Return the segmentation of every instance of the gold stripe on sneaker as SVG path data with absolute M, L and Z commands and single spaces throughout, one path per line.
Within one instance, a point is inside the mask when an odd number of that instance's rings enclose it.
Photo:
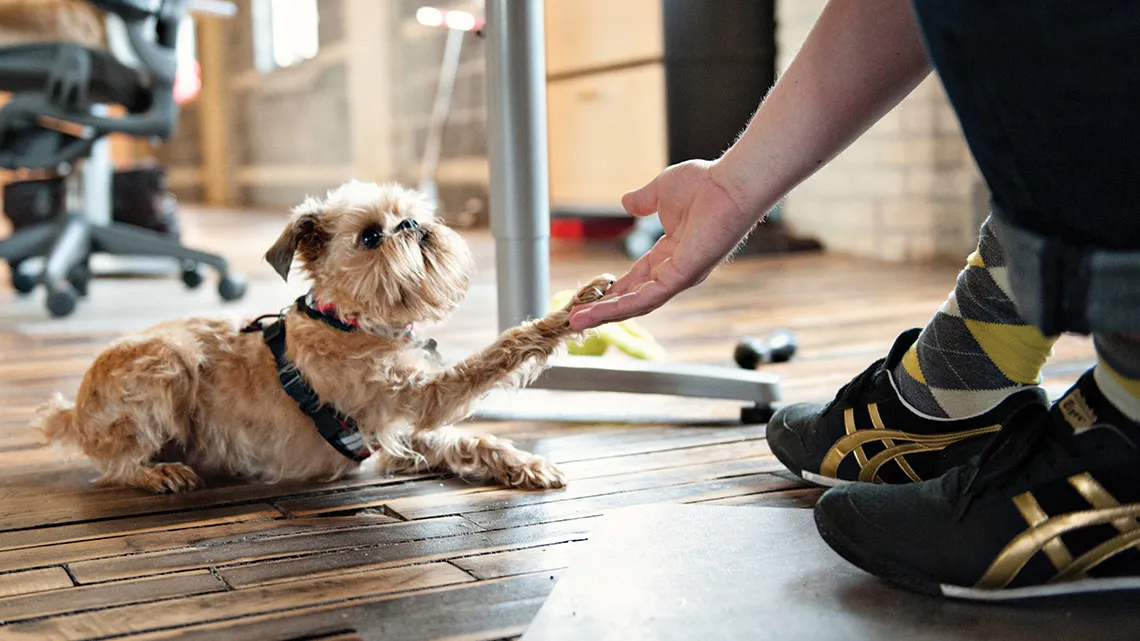
M 1030 491 L 1014 497 L 1013 502 L 1030 526 L 1010 541 L 996 557 L 974 587 L 993 590 L 1008 587 L 1036 552 L 1044 550 L 1058 570 L 1048 583 L 1058 583 L 1083 577 L 1089 571 L 1119 553 L 1140 545 L 1140 503 L 1122 505 L 1087 472 L 1069 477 L 1068 481 L 1093 508 L 1051 517 L 1044 513 Z M 1060 564 L 1048 548 L 1061 542 L 1062 535 L 1075 530 L 1111 523 L 1120 533 L 1089 550 L 1076 559 Z
M 862 479 L 864 468 L 875 467 L 872 471 L 867 473 L 869 478 L 876 478 L 880 466 L 891 460 L 896 460 L 901 456 L 918 452 L 939 451 L 949 446 L 967 439 L 1000 431 L 1000 424 L 956 432 L 925 435 L 884 428 L 850 431 L 834 443 L 822 460 L 820 470 L 822 476 L 837 478 L 838 467 L 847 456 L 854 451 L 861 470 L 860 475 Z M 873 466 L 862 451 L 863 446 L 875 442 L 884 443 L 885 449 L 872 459 L 876 462 Z M 845 423 L 854 426 L 853 409 L 848 409 L 845 413 Z
M 1042 549 L 1047 542 L 1068 532 L 1096 525 L 1107 524 L 1122 518 L 1135 518 L 1140 516 L 1140 504 L 1133 504 L 1119 507 L 1087 510 L 1051 517 L 1046 521 L 1023 532 L 1013 539 L 998 555 L 975 587 L 986 589 L 1004 589 L 1015 578 L 1032 556 Z M 1131 532 L 1115 538 L 1132 536 Z
M 1069 477 L 1068 481 L 1082 496 L 1087 501 L 1095 508 L 1119 507 L 1119 502 L 1093 478 L 1088 472 Z M 1136 519 L 1129 519 L 1125 518 L 1112 523 L 1121 534 L 1130 531 L 1140 526 Z
M 1027 523 L 1031 527 L 1045 523 L 1049 518 L 1032 493 L 1027 491 L 1015 497 L 1013 501 Z M 1073 563 L 1073 557 L 1062 540 L 1058 537 L 1047 542 L 1044 546 L 1044 550 L 1057 572 L 1062 572 Z
M 931 450 L 925 444 L 910 443 L 907 444 L 889 447 L 872 457 L 860 471 L 859 478 L 860 482 L 879 482 L 878 473 L 882 466 L 891 461 L 905 463 L 904 455 Z M 911 479 L 917 482 L 922 480 L 916 475 Z
M 1080 578 L 1104 561 L 1123 551 L 1134 547 L 1140 544 L 1140 529 L 1118 535 L 1093 548 L 1077 559 L 1069 566 L 1052 578 L 1048 583 L 1059 583 Z
M 858 429 L 855 424 L 854 409 L 849 407 L 844 413 L 844 420 L 846 435 L 853 435 Z M 860 467 L 865 466 L 867 462 L 867 458 L 865 453 L 861 447 L 856 447 L 854 451 L 856 459 Z
M 904 453 L 900 453 L 895 456 L 890 457 L 913 482 L 919 482 L 922 480 L 913 469 L 904 457 Z M 886 430 L 878 410 L 876 402 L 868 405 L 868 411 L 872 424 L 875 429 Z M 895 447 L 894 441 L 890 439 L 886 439 L 883 444 L 889 449 Z M 878 466 L 868 475 L 872 481 L 877 478 Z M 862 481 L 863 472 L 861 472 L 860 476 Z M 866 470 L 867 466 L 863 468 Z

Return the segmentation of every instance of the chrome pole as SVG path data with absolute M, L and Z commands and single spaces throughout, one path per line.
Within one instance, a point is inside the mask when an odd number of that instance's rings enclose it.
M 549 199 L 547 155 L 543 0 L 488 0 L 486 4 L 487 75 L 488 95 L 488 157 L 490 169 L 489 207 L 492 233 L 496 242 L 496 259 L 499 327 L 501 332 L 527 319 L 540 317 L 547 312 L 549 304 Z

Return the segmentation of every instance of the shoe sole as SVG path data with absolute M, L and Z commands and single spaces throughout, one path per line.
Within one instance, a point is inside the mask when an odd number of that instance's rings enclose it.
M 867 555 L 838 529 L 822 511 L 814 510 L 815 522 L 821 538 L 839 555 L 853 565 L 893 585 L 922 594 L 968 601 L 988 602 L 1015 601 L 1087 593 L 1140 590 L 1140 577 L 1091 578 L 1061 583 L 995 590 L 974 588 L 940 583 L 902 566 Z
M 824 476 L 804 470 L 797 472 L 801 478 L 810 483 L 823 487 L 836 487 L 856 482 Z
M 1010 601 L 1088 593 L 1136 590 L 1140 589 L 1140 577 L 1114 577 L 1116 578 L 1087 579 L 1062 583 L 997 590 L 985 590 L 944 584 L 940 585 L 942 595 L 947 597 L 975 601 Z

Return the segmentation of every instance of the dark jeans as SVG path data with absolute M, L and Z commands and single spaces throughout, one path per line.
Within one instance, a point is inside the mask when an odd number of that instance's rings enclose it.
M 1015 301 L 1024 317 L 1050 335 L 1062 332 L 1140 332 L 1140 3 L 1117 0 L 914 0 L 913 4 L 933 64 L 961 124 L 966 140 L 992 195 L 995 231 L 1008 258 Z

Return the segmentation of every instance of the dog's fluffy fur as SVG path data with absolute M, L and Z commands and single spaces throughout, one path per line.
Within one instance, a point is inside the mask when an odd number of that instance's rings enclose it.
M 376 469 L 390 473 L 426 467 L 473 479 L 523 488 L 562 487 L 565 478 L 551 463 L 490 435 L 472 434 L 452 426 L 469 415 L 474 402 L 493 387 L 527 384 L 571 335 L 568 319 L 572 306 L 600 298 L 613 280 L 605 274 L 584 287 L 567 307 L 504 332 L 491 346 L 449 367 L 433 367 L 421 348 L 403 343 L 393 328 L 445 318 L 464 297 L 474 264 L 462 238 L 433 215 L 432 204 L 417 192 L 392 184 L 379 185 L 354 182 L 295 208 L 283 233 L 265 257 L 286 280 L 296 257 L 320 303 L 335 305 L 341 318 L 358 323 L 360 331 L 344 332 L 291 308 L 286 315 L 287 355 L 322 400 L 355 419 L 373 451 Z M 177 492 L 201 486 L 201 476 L 221 475 L 266 481 L 335 479 L 359 468 L 320 437 L 312 421 L 281 388 L 274 359 L 260 332 L 241 333 L 236 324 L 204 317 L 166 322 L 113 343 L 91 364 L 73 405 L 58 396 L 41 408 L 37 425 L 50 441 L 79 447 L 102 471 L 99 483 Z M 383 241 L 370 250 L 362 241 L 365 230 L 382 231 Z M 396 229 L 401 220 L 417 220 L 419 228 Z

